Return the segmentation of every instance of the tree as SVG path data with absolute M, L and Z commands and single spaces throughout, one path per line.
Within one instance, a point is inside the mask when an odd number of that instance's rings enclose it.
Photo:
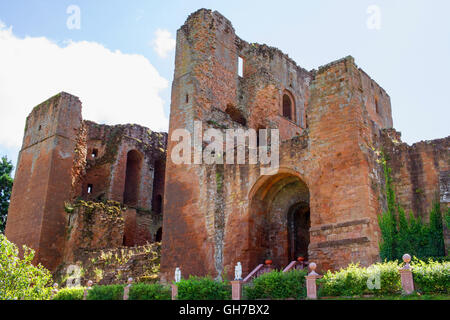
M 11 176 L 11 173 L 13 169 L 13 166 L 11 162 L 7 160 L 6 156 L 1 158 L 0 165 L 0 234 L 4 232 L 6 226 L 6 222 L 9 205 L 10 198 L 13 184 L 13 180 Z
M 41 265 L 35 266 L 32 263 L 35 251 L 23 245 L 23 259 L 19 259 L 19 251 L 16 245 L 7 240 L 6 236 L 0 234 L 0 300 L 41 300 L 50 298 L 52 289 L 51 285 L 52 277 L 50 272 Z

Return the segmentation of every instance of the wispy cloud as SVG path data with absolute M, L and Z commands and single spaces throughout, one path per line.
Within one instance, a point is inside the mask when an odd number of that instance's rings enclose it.
M 98 43 L 85 41 L 77 42 L 69 41 L 65 46 L 60 46 L 44 37 L 33 37 L 19 38 L 3 22 L 0 33 L 0 146 L 20 148 L 26 116 L 31 112 L 32 108 L 57 93 L 63 91 L 79 96 L 83 104 L 83 118 L 107 124 L 128 123 L 137 123 L 149 127 L 154 130 L 167 130 L 168 120 L 164 113 L 164 103 L 159 92 L 168 87 L 168 81 L 162 77 L 150 62 L 143 55 L 132 55 L 110 50 Z
M 157 54 L 162 58 L 167 58 L 169 52 L 170 52 L 175 49 L 176 44 L 176 40 L 174 39 L 169 31 L 164 29 L 157 29 L 155 33 L 155 38 L 152 42 L 152 45 Z

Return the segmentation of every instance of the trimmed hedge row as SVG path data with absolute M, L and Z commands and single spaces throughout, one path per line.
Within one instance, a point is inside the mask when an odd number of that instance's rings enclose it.
M 58 291 L 58 292 L 53 298 L 53 300 L 82 300 L 83 298 L 85 288 L 81 287 L 78 287 L 74 288 L 64 288 Z
M 202 278 L 200 277 L 191 276 L 187 279 L 183 279 L 177 284 L 178 288 L 178 293 L 177 300 L 231 300 L 231 286 L 228 281 L 222 282 L 216 281 L 209 277 Z
M 305 277 L 307 274 L 307 270 L 294 270 L 284 273 L 281 271 L 271 271 L 273 272 L 263 274 L 255 279 L 248 285 L 244 286 L 243 295 L 245 299 L 253 300 L 258 299 L 302 299 L 306 297 L 306 284 Z

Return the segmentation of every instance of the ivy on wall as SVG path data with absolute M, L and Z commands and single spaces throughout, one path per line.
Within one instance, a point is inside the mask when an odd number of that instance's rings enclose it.
M 387 210 L 377 217 L 381 232 L 381 240 L 379 246 L 381 259 L 390 261 L 400 259 L 403 254 L 407 253 L 420 259 L 437 258 L 444 257 L 445 253 L 443 224 L 443 219 L 439 199 L 435 200 L 429 216 L 429 223 L 424 222 L 420 216 L 416 218 L 411 211 L 408 218 L 403 208 L 396 200 L 391 174 L 391 170 L 388 166 L 384 155 L 382 154 L 382 163 L 385 176 L 385 190 L 387 202 Z M 450 209 L 446 214 L 445 220 L 449 219 Z

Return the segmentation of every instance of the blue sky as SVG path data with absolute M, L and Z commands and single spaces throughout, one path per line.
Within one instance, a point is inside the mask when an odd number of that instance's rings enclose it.
M 53 43 L 63 49 L 69 42 L 86 44 L 75 48 L 70 52 L 86 52 L 86 56 L 101 61 L 111 61 L 111 70 L 117 64 L 126 71 L 128 62 L 133 65 L 125 83 L 124 94 L 136 95 L 133 90 L 145 91 L 147 80 L 150 94 L 139 96 L 143 100 L 147 99 L 152 111 L 147 114 L 140 109 L 126 108 L 128 114 L 114 113 L 114 102 L 108 101 L 101 105 L 102 97 L 110 88 L 111 101 L 122 101 L 122 97 L 113 97 L 118 92 L 113 85 L 122 86 L 121 77 L 103 81 L 100 75 L 95 79 L 95 90 L 88 91 L 80 83 L 92 76 L 84 74 L 84 78 L 75 76 L 67 83 L 69 93 L 80 93 L 86 119 L 90 114 L 96 121 L 121 123 L 141 119 L 139 123 L 160 131 L 166 125 L 170 104 L 170 90 L 174 65 L 174 50 L 166 50 L 166 57 L 159 56 L 154 47 L 157 30 L 169 31 L 172 38 L 191 12 L 203 7 L 217 10 L 230 19 L 238 35 L 249 42 L 265 43 L 277 47 L 289 55 L 301 66 L 309 70 L 348 55 L 354 56 L 357 63 L 390 94 L 395 128 L 402 132 L 403 140 L 409 143 L 449 136 L 450 103 L 448 98 L 450 69 L 450 0 L 421 1 L 378 0 L 258 1 L 218 1 L 80 0 L 0 0 L 0 18 L 4 30 L 11 27 L 7 42 L 0 42 L 0 53 L 9 44 L 34 51 L 32 41 L 23 46 L 19 40 L 26 38 L 45 38 L 38 49 Z M 51 86 L 44 76 L 23 84 L 19 79 L 9 81 L 8 72 L 15 73 L 12 66 L 3 77 L 0 63 L 0 114 L 7 115 L 4 122 L 15 126 L 9 131 L 0 129 L 0 135 L 5 135 L 18 126 L 23 133 L 25 117 L 37 103 L 62 89 L 56 86 L 40 89 L 41 94 L 30 94 L 29 100 L 23 100 L 20 93 L 33 89 L 33 83 Z M 15 163 L 22 136 L 9 139 L 0 137 L 0 155 L 6 154 Z M 70 4 L 80 7 L 81 29 L 67 29 L 66 22 L 69 16 L 66 11 Z M 380 30 L 367 28 L 368 8 L 374 4 L 381 10 Z M 57 79 L 62 68 L 58 67 L 49 74 L 49 79 Z M 27 78 L 34 68 L 24 69 L 20 79 Z M 2 100 L 1 85 L 9 85 L 8 90 L 2 94 L 7 97 Z M 133 69 L 144 70 L 139 77 L 134 77 Z M 14 117 L 8 113 L 21 109 Z M 56 48 L 51 48 L 54 55 L 58 56 Z M 23 65 L 23 61 L 18 60 L 17 65 Z M 156 122 L 146 121 L 153 117 Z M 112 59 L 103 59 L 102 54 Z M 14 67 L 16 64 L 3 61 Z M 15 60 L 16 55 L 7 56 Z M 98 43 L 102 48 L 94 47 Z

